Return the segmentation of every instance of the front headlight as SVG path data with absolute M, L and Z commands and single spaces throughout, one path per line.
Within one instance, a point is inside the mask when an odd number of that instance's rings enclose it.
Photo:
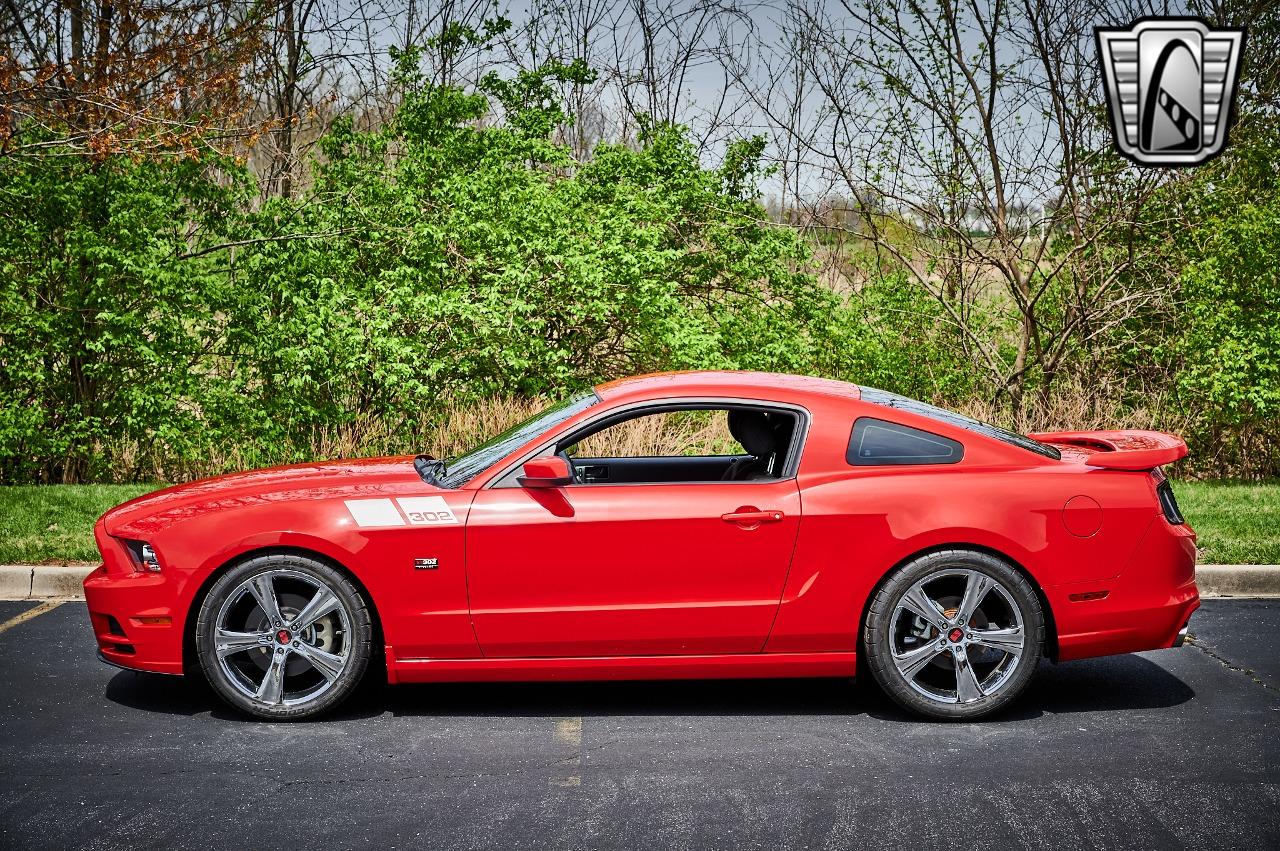
M 126 540 L 125 543 L 132 557 L 135 570 L 146 572 L 161 572 L 161 566 L 158 556 L 151 544 L 142 541 Z

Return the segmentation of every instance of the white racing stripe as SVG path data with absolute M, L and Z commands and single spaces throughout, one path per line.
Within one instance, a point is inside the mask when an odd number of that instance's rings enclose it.
M 344 503 L 359 527 L 363 528 L 372 527 L 401 526 L 406 525 L 405 520 L 390 499 L 367 499 L 363 500 L 348 500 Z

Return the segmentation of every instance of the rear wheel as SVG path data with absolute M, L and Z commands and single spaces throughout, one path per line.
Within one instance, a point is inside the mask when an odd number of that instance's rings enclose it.
M 870 672 L 887 695 L 901 706 L 924 716 L 940 719 L 972 719 L 994 712 L 1016 698 L 1031 680 L 1042 653 L 1045 618 L 1034 590 L 1020 573 L 995 556 L 969 550 L 949 550 L 921 556 L 897 571 L 871 599 L 862 638 Z
M 196 650 L 205 676 L 218 695 L 233 707 L 256 716 L 279 721 L 314 717 L 339 705 L 361 681 L 371 656 L 372 629 L 369 611 L 359 592 L 341 572 L 322 562 L 299 555 L 273 555 L 254 558 L 236 567 L 218 579 L 202 603 L 196 627 Z

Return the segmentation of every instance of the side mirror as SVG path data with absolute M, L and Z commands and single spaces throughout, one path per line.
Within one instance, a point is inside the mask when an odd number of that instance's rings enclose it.
M 549 456 L 529 460 L 523 466 L 523 475 L 517 478 L 518 483 L 525 488 L 554 488 L 572 484 L 574 480 L 569 464 L 560 456 Z

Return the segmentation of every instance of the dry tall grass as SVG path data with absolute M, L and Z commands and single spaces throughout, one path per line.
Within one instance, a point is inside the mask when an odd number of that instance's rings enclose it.
M 295 445 L 276 445 L 211 443 L 199 461 L 173 463 L 162 446 L 133 443 L 101 447 L 108 457 L 119 459 L 113 478 L 119 480 L 180 482 L 232 471 L 304 461 L 427 453 L 440 458 L 454 457 L 534 415 L 553 401 L 545 398 L 498 397 L 485 400 L 462 402 L 443 401 L 419 421 L 363 416 L 340 426 L 314 429 Z M 732 454 L 742 451 L 727 429 L 727 417 L 723 411 L 691 411 L 644 417 L 613 426 L 583 441 L 574 451 L 585 457 L 625 457 L 672 454 Z
M 211 443 L 200 460 L 175 464 L 163 446 L 134 444 L 102 446 L 105 456 L 119 459 L 111 477 L 117 481 L 184 481 L 225 472 L 304 461 L 424 453 L 443 458 L 454 457 L 535 414 L 553 401 L 545 398 L 496 397 L 482 401 L 442 401 L 416 421 L 365 416 L 340 426 L 316 429 L 293 444 Z M 1102 388 L 1062 383 L 1050 397 L 1029 399 L 1019 415 L 1011 416 L 1007 408 L 976 397 L 950 407 L 975 418 L 1021 432 L 1090 429 L 1143 428 L 1189 434 L 1194 422 L 1185 412 L 1165 406 L 1158 397 L 1145 406 L 1120 405 Z M 743 451 L 729 433 L 724 411 L 690 411 L 644 417 L 616 425 L 581 442 L 573 451 L 582 457 L 627 457 L 680 454 L 734 454 Z M 1182 473 L 1195 473 L 1205 465 L 1197 462 Z
M 1165 398 L 1157 396 L 1147 400 L 1145 404 L 1121 403 L 1118 389 L 1100 384 L 1085 386 L 1078 381 L 1062 380 L 1047 397 L 1034 395 L 1027 398 L 1019 412 L 1011 412 L 1007 406 L 981 398 L 970 398 L 948 406 L 968 416 L 1022 433 L 1072 430 L 1149 429 L 1180 433 L 1189 432 L 1193 426 L 1193 419 L 1182 411 L 1171 406 Z

